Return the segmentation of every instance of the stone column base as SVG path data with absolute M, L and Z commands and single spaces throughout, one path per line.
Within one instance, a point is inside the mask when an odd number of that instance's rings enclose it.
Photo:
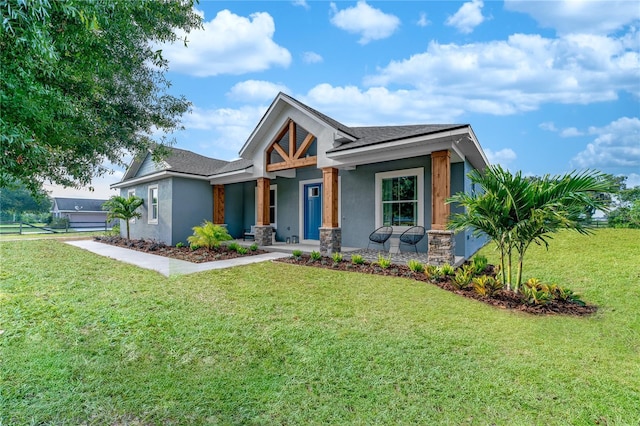
M 272 234 L 273 230 L 272 227 L 267 225 L 268 226 L 254 226 L 254 238 L 256 243 L 260 246 L 267 246 L 272 244 Z
M 453 231 L 439 230 L 427 230 L 428 242 L 428 264 L 440 266 L 446 263 L 452 266 L 455 262 L 455 240 Z
M 319 228 L 320 234 L 320 253 L 324 255 L 331 255 L 336 252 L 341 252 L 341 228 L 326 228 L 322 227 Z

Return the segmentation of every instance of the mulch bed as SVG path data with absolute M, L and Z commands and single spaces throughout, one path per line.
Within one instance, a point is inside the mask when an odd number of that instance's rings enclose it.
M 221 260 L 231 259 L 267 253 L 267 251 L 258 249 L 254 251 L 248 250 L 246 254 L 240 254 L 235 251 L 231 250 L 226 246 L 222 244 L 219 248 L 213 249 L 199 248 L 195 250 L 191 250 L 188 246 L 182 247 L 169 246 L 162 243 L 150 240 L 129 240 L 125 238 L 117 236 L 96 236 L 95 240 L 103 243 L 157 255 L 188 261 L 194 263 L 200 263 Z
M 554 300 L 544 305 L 530 305 L 525 302 L 521 294 L 506 290 L 502 290 L 492 297 L 481 296 L 471 289 L 458 289 L 451 283 L 451 279 L 447 277 L 437 280 L 431 280 L 423 273 L 417 273 L 410 270 L 408 266 L 393 264 L 388 268 L 384 269 L 372 262 L 365 262 L 359 265 L 346 261 L 335 263 L 332 259 L 325 257 L 318 261 L 312 261 L 308 255 L 303 255 L 298 258 L 291 257 L 275 260 L 279 262 L 343 271 L 357 272 L 392 277 L 402 277 L 436 285 L 441 288 L 459 295 L 480 301 L 487 304 L 500 308 L 540 315 L 560 314 L 564 315 L 583 316 L 591 315 L 597 311 L 597 307 L 592 305 L 581 306 L 575 303 Z M 495 276 L 493 268 L 490 264 L 484 273 Z

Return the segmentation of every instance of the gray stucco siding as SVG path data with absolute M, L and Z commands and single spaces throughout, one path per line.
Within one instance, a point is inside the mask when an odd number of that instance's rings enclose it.
M 367 165 L 359 166 L 354 170 L 340 170 L 342 190 L 341 211 L 342 245 L 346 247 L 367 247 L 370 233 L 376 228 L 375 219 L 375 177 L 377 173 L 416 168 L 420 167 L 424 168 L 424 185 L 423 190 L 424 212 L 424 221 L 420 225 L 430 228 L 431 216 L 431 156 L 421 156 L 407 159 L 376 163 Z M 426 237 L 417 245 L 418 251 L 427 252 L 427 239 Z M 409 249 L 403 245 L 402 250 Z
M 244 183 L 237 183 L 225 185 L 225 207 L 224 212 L 225 222 L 230 235 L 235 238 L 240 238 L 243 236 L 244 230 L 248 228 L 244 222 L 245 204 L 246 200 L 245 195 Z
M 465 191 L 465 167 L 464 163 L 454 163 L 451 165 L 450 184 L 450 191 L 451 195 Z M 455 236 L 455 256 L 464 256 L 466 247 L 467 231 L 457 232 Z M 450 206 L 450 214 L 462 213 L 465 210 L 460 205 L 452 203 Z
M 180 242 L 187 244 L 187 238 L 194 233 L 192 227 L 201 225 L 205 220 L 212 221 L 213 215 L 213 203 L 212 186 L 208 181 L 173 177 L 171 180 L 173 197 L 171 209 L 172 226 L 171 239 L 168 243 L 174 245 Z
M 135 176 L 142 176 L 154 173 L 163 169 L 155 162 L 154 162 L 151 154 L 147 154 L 146 158 L 144 159 L 137 172 Z
M 465 230 L 465 252 L 464 254 L 465 258 L 469 258 L 481 248 L 488 243 L 489 239 L 485 235 L 478 237 L 474 236 L 472 230 Z M 465 192 L 469 194 L 479 189 L 474 187 L 471 181 L 465 176 L 475 168 L 466 160 L 464 164 L 465 169 L 465 173 L 464 188 Z
M 172 189 L 171 178 L 165 178 L 160 180 L 121 189 L 121 195 L 127 198 L 129 190 L 134 189 L 135 195 L 143 199 L 145 203 L 138 209 L 142 216 L 133 223 L 130 224 L 131 239 L 149 239 L 166 243 L 171 245 L 172 205 Z M 158 224 L 153 224 L 149 223 L 149 187 L 158 185 Z M 126 224 L 121 220 L 120 227 L 122 236 L 126 236 Z

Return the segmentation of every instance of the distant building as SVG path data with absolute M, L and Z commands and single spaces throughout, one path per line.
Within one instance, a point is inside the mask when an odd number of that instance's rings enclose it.
M 54 218 L 68 218 L 71 227 L 79 226 L 93 225 L 97 227 L 103 225 L 107 219 L 107 211 L 102 210 L 102 205 L 108 200 L 100 199 L 87 199 L 73 198 L 53 197 L 53 206 L 51 211 Z

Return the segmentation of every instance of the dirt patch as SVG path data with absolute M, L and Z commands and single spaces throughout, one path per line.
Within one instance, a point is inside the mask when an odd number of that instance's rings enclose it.
M 213 249 L 200 248 L 193 250 L 186 246 L 182 247 L 169 246 L 161 243 L 150 240 L 130 240 L 116 236 L 98 236 L 93 239 L 99 242 L 161 256 L 183 260 L 194 263 L 200 263 L 221 260 L 231 259 L 267 253 L 267 251 L 261 250 L 248 250 L 246 254 L 240 254 L 235 251 L 230 249 L 225 245 L 221 245 L 219 248 Z
M 597 311 L 597 307 L 592 305 L 585 305 L 559 300 L 554 300 L 542 305 L 531 305 L 526 303 L 522 294 L 507 290 L 502 290 L 491 297 L 479 295 L 471 288 L 461 290 L 456 288 L 452 283 L 451 277 L 445 277 L 437 279 L 431 279 L 424 274 L 411 271 L 408 266 L 393 264 L 388 268 L 382 268 L 374 263 L 366 261 L 362 264 L 354 264 L 348 261 L 335 262 L 331 259 L 324 257 L 320 260 L 312 261 L 308 255 L 304 255 L 297 258 L 292 257 L 275 260 L 285 263 L 344 271 L 372 274 L 384 276 L 408 278 L 435 285 L 443 289 L 468 298 L 474 299 L 498 308 L 526 312 L 531 314 L 542 315 L 559 314 L 563 315 L 584 316 L 591 315 Z M 496 277 L 490 264 L 484 273 Z

